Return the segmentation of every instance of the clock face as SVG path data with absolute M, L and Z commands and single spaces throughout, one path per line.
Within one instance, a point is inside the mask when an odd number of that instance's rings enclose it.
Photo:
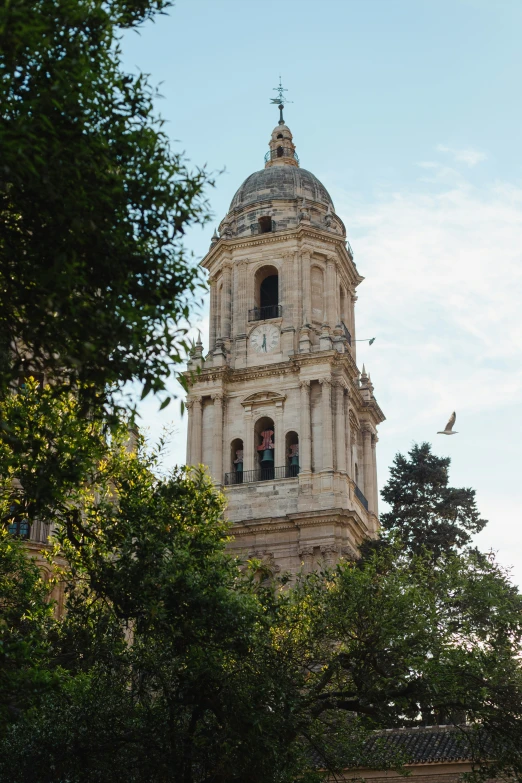
M 273 325 L 263 325 L 255 328 L 250 335 L 250 345 L 256 352 L 261 354 L 273 352 L 277 348 L 279 341 L 279 329 Z

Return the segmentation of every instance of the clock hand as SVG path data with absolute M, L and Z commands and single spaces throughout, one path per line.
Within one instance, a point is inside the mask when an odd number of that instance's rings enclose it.
M 262 349 L 266 350 L 265 351 L 265 353 L 267 349 L 266 340 L 266 333 L 264 333 L 263 336 Z

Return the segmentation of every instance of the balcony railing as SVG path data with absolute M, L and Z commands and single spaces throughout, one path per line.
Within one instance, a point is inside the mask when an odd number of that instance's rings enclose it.
M 351 346 L 352 342 L 351 334 L 350 332 L 344 323 L 345 322 L 341 322 L 341 324 L 343 328 L 345 338 L 350 346 Z
M 297 477 L 299 470 L 299 465 L 276 467 L 226 473 L 224 483 L 227 486 L 256 482 L 276 480 Z
M 282 307 L 279 305 L 264 306 L 266 307 L 256 308 L 250 309 L 248 312 L 248 321 L 251 322 L 252 321 L 267 320 L 276 318 L 281 317 L 282 313 Z
M 356 484 L 355 486 L 355 495 L 360 502 L 367 511 L 369 510 L 368 506 L 368 502 L 365 496 L 358 486 Z
M 264 159 L 265 164 L 271 160 L 276 160 L 282 157 L 287 157 L 293 158 L 299 165 L 299 159 L 297 153 L 290 148 L 286 147 L 280 147 L 277 149 L 282 149 L 282 153 L 278 154 L 278 150 L 270 150 L 265 154 Z

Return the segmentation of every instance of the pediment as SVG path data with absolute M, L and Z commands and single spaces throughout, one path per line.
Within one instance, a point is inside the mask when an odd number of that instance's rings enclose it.
M 276 404 L 282 404 L 287 396 L 277 392 L 269 391 L 261 391 L 252 394 L 243 399 L 241 403 L 244 407 L 254 407 L 259 405 Z

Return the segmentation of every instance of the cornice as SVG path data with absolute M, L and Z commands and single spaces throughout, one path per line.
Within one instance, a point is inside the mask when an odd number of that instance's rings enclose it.
M 221 237 L 216 244 L 212 246 L 200 263 L 205 269 L 209 269 L 213 261 L 224 251 L 232 252 L 237 249 L 247 249 L 266 245 L 277 244 L 289 239 L 297 239 L 300 243 L 307 240 L 320 240 L 322 245 L 326 244 L 336 248 L 348 262 L 348 269 L 350 273 L 351 282 L 356 286 L 364 280 L 363 276 L 359 274 L 345 237 L 308 225 L 299 225 L 297 228 L 248 237 L 228 238 Z M 317 249 L 312 245 L 313 250 Z

